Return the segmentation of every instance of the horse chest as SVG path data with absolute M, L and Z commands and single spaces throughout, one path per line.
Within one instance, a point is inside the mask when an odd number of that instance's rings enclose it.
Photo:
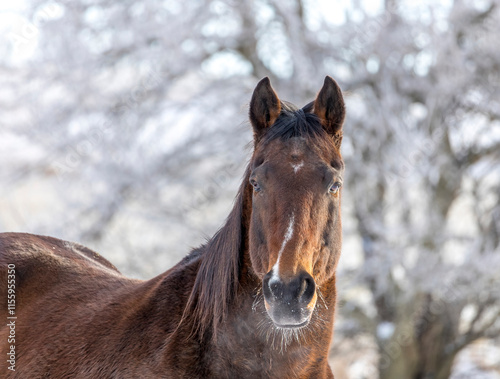
M 212 371 L 213 377 L 224 378 L 263 378 L 278 377 L 283 378 L 304 376 L 299 374 L 307 365 L 311 351 L 311 349 L 289 341 L 276 330 L 265 330 L 263 324 L 268 327 L 267 320 L 259 320 L 255 313 L 243 312 L 244 316 L 232 320 L 225 330 L 212 345 L 214 353 L 210 355 L 209 359 L 212 363 Z

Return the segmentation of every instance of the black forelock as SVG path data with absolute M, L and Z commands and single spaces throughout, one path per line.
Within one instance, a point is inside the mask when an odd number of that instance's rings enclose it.
M 311 112 L 313 105 L 313 101 L 302 108 L 298 108 L 289 102 L 281 101 L 281 112 L 278 118 L 275 122 L 264 135 L 261 143 L 266 144 L 276 139 L 287 140 L 294 137 L 323 137 L 327 136 L 326 132 L 322 126 L 319 119 L 315 114 Z

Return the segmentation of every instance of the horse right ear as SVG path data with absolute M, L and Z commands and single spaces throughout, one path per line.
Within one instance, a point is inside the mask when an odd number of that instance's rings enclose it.
M 262 135 L 269 127 L 273 125 L 276 120 L 279 116 L 281 111 L 281 103 L 276 93 L 272 87 L 269 78 L 265 76 L 257 85 L 253 93 L 250 105 L 249 116 L 253 129 L 255 142 L 258 142 Z

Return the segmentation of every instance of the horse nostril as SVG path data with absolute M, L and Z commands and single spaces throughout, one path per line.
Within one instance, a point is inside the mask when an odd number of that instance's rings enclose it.
M 282 297 L 280 295 L 280 287 L 280 286 L 278 282 L 271 282 L 270 280 L 269 285 L 270 291 L 272 295 L 276 298 Z
M 271 273 L 269 273 L 264 277 L 263 286 L 264 297 L 271 301 L 271 298 L 277 299 L 281 299 L 283 296 L 283 284 L 278 280 L 272 277 Z
M 315 290 L 315 282 L 311 275 L 307 273 L 305 273 L 301 275 L 301 283 L 300 290 L 298 296 L 299 300 L 307 304 L 311 301 L 314 296 Z
M 302 280 L 300 290 L 298 296 L 299 298 L 303 296 L 309 284 L 309 282 L 307 278 L 306 278 Z

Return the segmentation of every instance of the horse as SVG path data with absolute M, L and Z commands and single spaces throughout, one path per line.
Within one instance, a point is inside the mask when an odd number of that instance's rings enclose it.
M 177 264 L 164 273 L 146 281 L 127 278 L 99 254 L 81 245 L 50 237 L 21 233 L 0 233 L 0 284 L 2 326 L 0 330 L 0 350 L 3 363 L 8 362 L 1 377 L 15 378 L 334 378 L 328 362 L 329 347 L 332 340 L 336 298 L 336 270 L 341 250 L 341 190 L 344 165 L 340 152 L 345 107 L 341 89 L 328 75 L 315 99 L 301 109 L 279 99 L 268 78 L 262 79 L 255 88 L 249 106 L 249 117 L 253 132 L 254 149 L 229 216 L 215 235 L 199 248 L 194 249 Z

